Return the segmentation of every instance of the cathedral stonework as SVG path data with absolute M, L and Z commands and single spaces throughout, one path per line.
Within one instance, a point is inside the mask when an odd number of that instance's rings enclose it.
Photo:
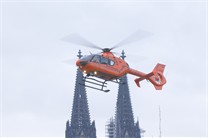
M 79 84 L 83 82 L 83 74 L 78 68 L 77 72 L 75 88 L 74 95 L 72 111 L 71 118 L 71 122 L 67 121 L 66 125 L 65 138 L 96 138 L 96 131 L 95 122 L 94 120 L 91 124 L 89 110 L 88 106 L 88 102 L 86 92 L 85 86 Z M 81 52 L 80 50 L 79 53 L 78 57 L 80 58 L 82 57 Z

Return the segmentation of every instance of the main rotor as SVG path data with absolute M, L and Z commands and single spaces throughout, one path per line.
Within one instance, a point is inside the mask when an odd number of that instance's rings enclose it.
M 63 41 L 68 42 L 82 46 L 86 47 L 90 47 L 90 48 L 102 50 L 102 52 L 110 52 L 114 49 L 131 43 L 135 42 L 152 35 L 151 33 L 145 31 L 139 30 L 137 30 L 137 31 L 127 37 L 112 47 L 110 48 L 103 48 L 99 46 L 98 46 L 91 42 L 86 39 L 80 35 L 78 34 L 71 34 L 67 36 L 62 39 Z
M 110 48 L 103 48 L 102 51 L 105 52 L 111 52 L 112 49 Z

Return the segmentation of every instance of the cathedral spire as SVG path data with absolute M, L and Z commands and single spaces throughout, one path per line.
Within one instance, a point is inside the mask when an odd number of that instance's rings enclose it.
M 87 138 L 96 138 L 96 131 L 95 124 L 94 120 L 91 124 L 89 110 L 88 106 L 88 102 L 86 92 L 85 86 L 79 84 L 83 81 L 83 76 L 82 72 L 78 69 L 77 70 L 76 81 L 75 86 L 73 104 L 71 118 L 71 122 L 70 124 L 68 120 L 66 124 L 65 138 L 82 138 L 80 137 Z M 79 49 L 78 56 L 80 58 L 82 57 L 81 52 Z
M 125 57 L 125 53 L 123 49 L 121 54 L 123 55 L 119 56 L 124 60 L 126 56 Z
M 114 124 L 115 124 L 115 129 L 111 129 L 115 131 L 113 132 L 111 132 L 111 137 L 113 134 L 113 138 L 141 138 L 140 133 L 139 123 L 138 120 L 135 124 L 134 119 L 133 112 L 132 108 L 130 95 L 128 83 L 127 76 L 125 75 L 120 79 L 119 86 L 117 99 L 116 108 L 116 112 Z M 123 50 L 122 53 L 121 58 L 124 59 L 126 58 L 125 53 Z M 113 123 L 112 121 L 111 123 Z M 108 125 L 109 127 L 109 124 Z
M 82 57 L 84 56 L 80 53 L 82 53 L 80 49 L 77 56 L 79 59 Z
M 140 132 L 139 125 L 138 121 L 135 125 L 134 120 L 134 119 L 132 107 L 131 102 L 129 90 L 127 77 L 126 75 L 122 77 L 119 84 L 118 96 L 117 98 L 116 109 L 115 126 L 116 127 L 115 132 L 115 138 L 140 138 Z

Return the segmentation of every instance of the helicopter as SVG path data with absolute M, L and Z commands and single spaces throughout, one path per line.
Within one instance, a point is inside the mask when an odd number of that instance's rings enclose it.
M 124 51 L 122 52 L 123 56 L 123 59 L 121 55 L 121 57 L 116 56 L 112 50 L 124 44 L 126 44 L 126 42 L 130 43 L 134 41 L 137 41 L 137 39 L 132 39 L 131 40 L 132 36 L 135 38 L 136 33 L 132 35 L 118 44 L 111 48 L 102 48 L 98 46 L 95 45 L 79 35 L 75 34 L 69 36 L 64 38 L 63 40 L 68 42 L 78 44 L 80 45 L 98 49 L 103 51 L 100 53 L 96 54 L 92 54 L 85 56 L 81 57 L 76 61 L 76 65 L 79 69 L 81 71 L 85 74 L 86 74 L 83 80 L 83 83 L 80 83 L 80 85 L 105 92 L 109 92 L 111 90 L 107 89 L 106 89 L 108 81 L 117 83 L 121 83 L 123 82 L 119 81 L 124 75 L 129 74 L 139 77 L 135 79 L 136 86 L 140 87 L 140 82 L 143 80 L 147 80 L 152 83 L 156 90 L 162 90 L 163 85 L 166 84 L 166 79 L 164 75 L 163 74 L 165 68 L 164 64 L 157 63 L 157 64 L 152 71 L 153 72 L 147 73 L 147 74 L 140 71 L 134 69 L 130 67 L 126 61 L 124 59 Z M 90 84 L 92 85 L 86 85 L 86 83 Z M 80 50 L 79 53 L 81 53 Z

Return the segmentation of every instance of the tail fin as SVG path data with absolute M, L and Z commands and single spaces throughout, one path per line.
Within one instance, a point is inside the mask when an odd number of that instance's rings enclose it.
M 149 80 L 154 86 L 156 90 L 162 90 L 162 86 L 166 83 L 166 80 L 163 74 L 165 67 L 165 65 L 161 64 L 158 63 L 155 67 L 151 73 L 147 74 L 143 77 L 135 79 L 135 81 L 138 87 L 140 87 L 140 86 L 139 82 L 145 79 Z
M 165 68 L 165 65 L 161 64 L 158 63 L 155 67 L 152 72 L 155 73 L 159 72 L 163 73 Z

